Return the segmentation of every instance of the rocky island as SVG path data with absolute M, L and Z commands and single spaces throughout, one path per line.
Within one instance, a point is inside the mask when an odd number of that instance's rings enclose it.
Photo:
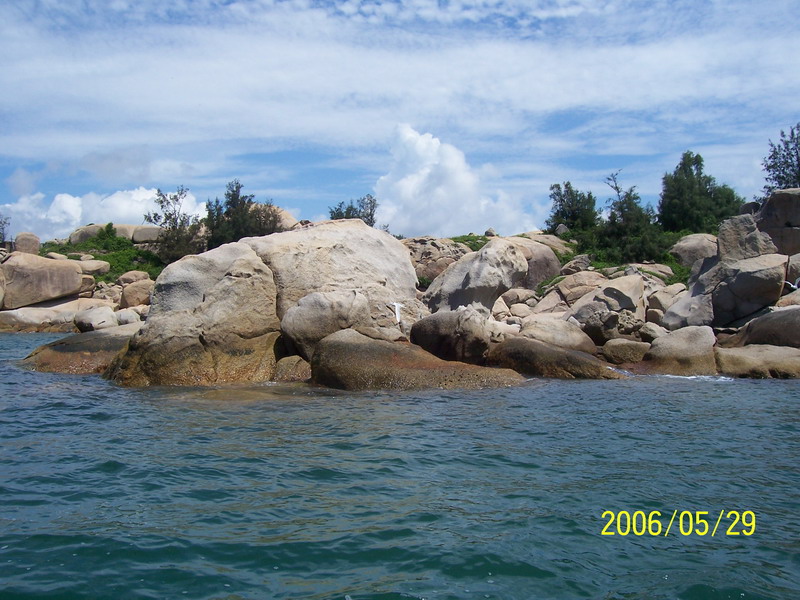
M 692 272 L 687 284 L 666 284 L 671 269 L 660 264 L 633 264 L 595 270 L 586 256 L 579 256 L 562 266 L 557 256 L 566 252 L 562 239 L 534 232 L 508 237 L 492 236 L 478 252 L 451 240 L 423 238 L 400 240 L 357 219 L 289 224 L 288 231 L 244 239 L 173 262 L 153 282 L 145 273 L 127 272 L 112 285 L 95 284 L 92 273 L 103 269 L 102 261 L 38 256 L 38 241 L 18 235 L 16 251 L 3 255 L 0 276 L 0 330 L 78 330 L 82 332 L 36 350 L 24 362 L 33 369 L 103 374 L 123 386 L 204 385 L 274 381 L 304 381 L 347 390 L 489 387 L 515 385 L 530 377 L 617 379 L 640 373 L 750 377 L 798 377 L 800 371 L 800 294 L 795 283 L 800 277 L 800 188 L 775 192 L 756 212 L 746 212 L 722 222 L 717 237 L 701 233 L 684 237 L 671 251 Z M 156 244 L 158 231 L 139 232 Z M 117 225 L 134 239 L 138 229 Z M 419 280 L 431 281 L 426 291 L 418 289 Z

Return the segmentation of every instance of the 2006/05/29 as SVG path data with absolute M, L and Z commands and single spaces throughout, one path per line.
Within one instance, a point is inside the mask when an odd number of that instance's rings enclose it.
M 741 511 L 721 509 L 712 530 L 707 517 L 710 511 L 673 511 L 670 521 L 665 530 L 661 521 L 662 513 L 658 511 L 645 512 L 640 510 L 630 513 L 624 510 L 616 512 L 607 510 L 602 513 L 601 518 L 608 520 L 601 531 L 601 535 L 615 535 L 626 536 L 630 534 L 637 536 L 649 535 L 653 536 L 668 535 L 677 517 L 679 534 L 685 536 L 693 535 L 704 536 L 710 534 L 714 537 L 723 518 L 732 521 L 725 530 L 724 535 L 736 536 L 741 535 L 749 536 L 756 532 L 756 515 L 752 510 Z M 741 524 L 741 528 L 736 527 Z

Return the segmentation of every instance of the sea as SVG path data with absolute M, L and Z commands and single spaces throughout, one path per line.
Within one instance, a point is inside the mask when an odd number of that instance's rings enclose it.
M 564 381 L 535 379 L 520 387 L 495 390 L 345 393 L 312 386 L 267 384 L 205 388 L 122 388 L 100 377 L 37 373 L 20 368 L 17 362 L 34 348 L 62 336 L 50 334 L 0 334 L 0 599 L 297 599 L 352 600 L 448 599 L 759 600 L 800 598 L 800 381 L 641 376 L 622 381 Z

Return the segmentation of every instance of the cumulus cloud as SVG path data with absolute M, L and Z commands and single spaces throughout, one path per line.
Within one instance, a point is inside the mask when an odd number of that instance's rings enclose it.
M 157 209 L 155 202 L 156 190 L 140 187 L 133 190 L 121 190 L 105 196 L 91 192 L 79 197 L 64 193 L 56 194 L 50 201 L 40 192 L 22 196 L 14 203 L 0 205 L 0 214 L 11 219 L 9 230 L 11 236 L 23 231 L 31 231 L 44 240 L 67 237 L 76 228 L 89 223 L 104 224 L 110 222 L 121 224 L 142 224 L 144 214 Z M 204 215 L 205 205 L 189 192 L 182 208 L 187 214 Z
M 376 216 L 377 224 L 387 224 L 392 231 L 406 235 L 432 235 L 441 237 L 463 234 L 470 232 L 482 233 L 491 226 L 500 234 L 517 233 L 535 228 L 533 218 L 520 201 L 501 191 L 496 191 L 493 197 L 483 192 L 479 175 L 468 163 L 463 152 L 454 146 L 443 142 L 429 133 L 421 134 L 406 124 L 397 127 L 392 153 L 393 161 L 390 171 L 379 179 L 374 189 L 380 202 Z

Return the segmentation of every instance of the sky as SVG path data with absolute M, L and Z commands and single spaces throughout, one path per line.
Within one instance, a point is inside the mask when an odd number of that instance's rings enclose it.
M 172 193 L 181 185 L 191 190 L 184 210 L 203 215 L 206 200 L 223 197 L 227 182 L 237 178 L 258 201 L 270 200 L 302 219 L 326 219 L 329 207 L 371 193 L 379 199 L 378 222 L 397 234 L 450 236 L 493 229 L 505 236 L 542 227 L 550 211 L 549 186 L 566 181 L 604 201 L 611 195 L 604 178 L 617 170 L 623 187 L 635 186 L 646 203 L 657 204 L 663 175 L 673 170 L 686 149 L 703 155 L 706 172 L 750 200 L 764 185 L 761 161 L 781 132 L 800 121 L 800 14 L 796 0 L 327 0 L 9 0 L 0 4 L 0 213 L 11 220 L 7 235 L 31 230 L 44 239 L 63 237 L 85 223 L 138 223 L 153 206 L 156 188 Z

